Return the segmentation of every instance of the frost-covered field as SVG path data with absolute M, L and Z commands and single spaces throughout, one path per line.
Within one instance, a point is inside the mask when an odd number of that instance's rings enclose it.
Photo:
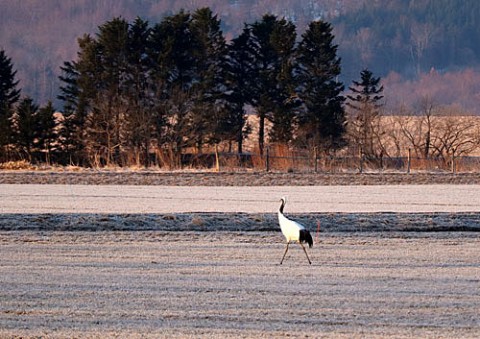
M 249 213 L 270 213 L 277 210 L 281 196 L 288 196 L 286 211 L 293 213 L 332 212 L 362 213 L 382 212 L 480 212 L 480 185 L 393 185 L 371 186 L 284 186 L 250 187 L 155 186 L 103 185 L 14 185 L 5 184 L 0 186 L 0 213 L 188 213 L 192 212 Z
M 307 186 L 221 187 L 79 185 L 20 185 L 2 184 L 0 191 L 0 337 L 94 338 L 153 337 L 257 338 L 262 337 L 395 337 L 421 337 L 480 338 L 480 232 L 463 232 L 480 228 L 480 185 Z M 275 221 L 279 198 L 284 195 L 289 199 L 285 211 L 309 226 L 316 241 L 310 253 L 314 265 L 309 266 L 300 247 L 293 245 L 283 265 L 278 265 L 284 250 L 284 241 Z M 321 233 L 316 232 L 316 222 L 321 222 Z
M 293 245 L 283 265 L 278 264 L 284 249 L 280 234 L 271 232 L 175 232 L 11 232 L 0 232 L 1 257 L 0 266 L 0 337 L 125 338 L 170 338 L 174 337 L 237 338 L 319 337 L 370 338 L 478 338 L 480 334 L 480 290 L 479 233 L 439 233 L 377 234 L 324 233 L 310 252 L 313 264 L 309 266 L 300 247 Z

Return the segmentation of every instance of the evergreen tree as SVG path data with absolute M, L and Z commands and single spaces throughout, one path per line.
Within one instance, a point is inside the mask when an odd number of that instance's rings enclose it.
M 192 90 L 193 101 L 192 114 L 192 130 L 194 135 L 195 143 L 200 151 L 203 143 L 217 143 L 221 141 L 225 134 L 225 130 L 228 126 L 228 121 L 227 110 L 225 110 L 226 103 L 224 92 L 226 88 L 225 83 L 227 50 L 226 41 L 220 28 L 221 24 L 220 20 L 212 12 L 209 8 L 200 8 L 192 14 L 192 19 L 190 26 L 194 41 L 194 52 L 196 68 L 195 75 L 195 81 Z
M 154 74 L 158 80 L 165 82 L 165 88 L 167 91 L 175 87 L 185 91 L 189 90 L 193 84 L 195 59 L 193 52 L 193 36 L 190 28 L 191 14 L 181 11 L 174 15 L 166 17 L 159 23 L 154 26 L 152 30 L 150 56 L 155 64 Z
M 178 161 L 182 149 L 189 146 L 193 146 L 194 142 L 191 137 L 191 111 L 193 104 L 191 93 L 195 77 L 195 57 L 192 49 L 193 45 L 193 35 L 190 29 L 191 15 L 182 11 L 172 16 L 166 17 L 152 28 L 149 55 L 153 62 L 152 73 L 156 87 L 155 91 L 157 98 L 162 105 L 158 108 L 162 113 L 163 119 L 157 119 L 156 123 L 157 139 L 159 147 L 167 146 Z
M 15 119 L 15 127 L 14 143 L 20 153 L 28 159 L 28 161 L 32 161 L 32 154 L 35 146 L 34 144 L 36 136 L 36 123 L 38 107 L 29 96 L 20 101 Z
M 5 51 L 0 50 L 0 161 L 5 160 L 7 151 L 6 146 L 10 143 L 12 127 L 11 121 L 13 113 L 13 106 L 19 99 L 21 90 L 17 89 L 18 83 L 15 79 L 16 73 L 13 69 L 13 65 L 11 59 L 6 55 Z
M 296 97 L 297 78 L 294 74 L 294 61 L 296 34 L 296 28 L 294 24 L 284 19 L 281 19 L 276 22 L 270 39 L 277 58 L 276 64 L 276 68 L 272 73 L 275 85 L 271 93 L 271 97 L 273 104 L 273 108 L 271 117 L 272 125 L 269 135 L 271 141 L 286 144 L 292 141 L 296 124 L 295 117 L 299 102 Z
M 157 113 L 154 95 L 154 87 L 150 74 L 152 63 L 148 56 L 149 42 L 151 31 L 148 22 L 137 17 L 129 28 L 127 46 L 127 62 L 126 79 L 124 89 L 125 101 L 128 108 L 126 111 L 125 144 L 133 150 L 137 165 L 143 164 L 148 168 L 151 142 L 154 136 L 154 124 Z
M 249 134 L 249 126 L 245 126 L 246 120 L 245 106 L 250 103 L 254 93 L 252 92 L 256 78 L 256 71 L 254 54 L 250 47 L 249 41 L 250 37 L 250 28 L 245 26 L 242 33 L 230 43 L 227 59 L 225 80 L 226 84 L 225 94 L 227 102 L 225 109 L 229 112 L 230 126 L 229 130 L 231 139 L 237 142 L 237 147 L 238 153 L 243 153 L 243 141 L 245 134 Z
M 0 109 L 2 109 L 1 113 L 5 113 L 4 109 L 11 109 L 14 104 L 19 100 L 20 96 L 20 91 L 17 87 L 18 83 L 15 78 L 17 71 L 13 71 L 13 65 L 11 59 L 6 54 L 4 50 L 0 50 Z
M 57 123 L 54 114 L 55 114 L 55 110 L 51 101 L 49 101 L 45 106 L 40 108 L 37 113 L 34 117 L 34 122 L 35 138 L 33 144 L 35 150 L 39 152 L 45 154 L 43 159 L 47 164 L 51 164 L 51 156 L 55 141 L 58 137 L 56 133 L 56 129 Z
M 293 102 L 287 99 L 291 97 L 293 89 L 291 59 L 294 51 L 295 31 L 295 26 L 284 19 L 279 20 L 275 15 L 265 15 L 262 20 L 250 25 L 250 48 L 254 54 L 253 58 L 255 62 L 257 79 L 251 102 L 256 109 L 259 120 L 259 149 L 263 154 L 265 133 L 265 120 L 270 119 L 276 126 L 271 136 L 277 141 L 287 142 L 290 138 L 291 122 L 292 118 L 289 105 Z
M 84 130 L 88 104 L 87 99 L 82 88 L 80 87 L 79 82 L 80 75 L 77 63 L 73 61 L 71 62 L 65 62 L 61 69 L 62 73 L 58 79 L 65 84 L 60 87 L 60 92 L 58 99 L 64 102 L 63 113 L 63 120 L 58 132 L 60 152 L 63 154 L 64 160 L 70 164 L 74 163 L 78 164 L 82 163 L 83 158 L 84 140 Z
M 120 18 L 116 18 L 99 26 L 99 32 L 95 39 L 86 34 L 78 40 L 80 49 L 77 62 L 65 65 L 65 69 L 69 72 L 67 79 L 72 81 L 67 83 L 63 94 L 70 95 L 80 95 L 75 102 L 68 97 L 70 104 L 74 103 L 77 107 L 76 117 L 67 123 L 68 127 L 75 129 L 77 124 L 81 125 L 81 132 L 76 135 L 82 142 L 82 147 L 92 165 L 118 163 L 120 148 L 124 145 L 123 134 L 125 112 L 126 106 L 122 96 L 126 80 L 127 56 L 128 22 Z
M 63 73 L 59 76 L 59 80 L 65 85 L 60 86 L 60 94 L 56 97 L 60 100 L 64 102 L 64 112 L 74 112 L 78 110 L 79 105 L 80 89 L 78 85 L 78 80 L 79 74 L 77 70 L 76 62 L 65 61 L 60 68 Z
M 383 98 L 383 86 L 380 85 L 381 77 L 375 78 L 372 72 L 365 68 L 361 73 L 361 81 L 353 81 L 353 86 L 348 87 L 352 94 L 347 96 L 348 100 L 346 105 L 352 110 L 352 130 L 354 141 L 362 150 L 364 155 L 368 158 L 377 157 L 381 156 L 376 151 L 375 144 L 375 140 L 377 136 L 375 127 L 377 119 L 380 114 L 380 108 L 384 105 L 381 101 Z
M 60 79 L 65 85 L 62 89 L 62 98 L 65 103 L 64 121 L 61 133 L 64 137 L 63 146 L 63 150 L 69 158 L 69 163 L 79 164 L 92 165 L 92 159 L 97 159 L 100 152 L 99 147 L 95 147 L 95 143 L 103 145 L 106 142 L 101 138 L 101 134 L 97 135 L 93 134 L 90 126 L 94 125 L 94 118 L 98 118 L 98 113 L 102 111 L 97 108 L 97 103 L 103 102 L 99 99 L 103 97 L 105 85 L 101 82 L 103 67 L 100 56 L 100 47 L 97 41 L 91 36 L 87 34 L 78 39 L 79 50 L 76 61 L 65 63 L 62 69 L 64 73 Z M 99 129 L 106 125 L 99 122 Z M 105 98 L 105 103 L 108 104 L 109 100 Z
M 91 163 L 100 157 L 100 162 L 107 164 L 113 162 L 118 165 L 120 149 L 132 149 L 140 162 L 140 153 L 144 154 L 144 161 L 148 162 L 148 149 L 152 135 L 154 110 L 153 105 L 154 99 L 150 69 L 152 65 L 148 55 L 150 31 L 148 23 L 138 18 L 130 26 L 124 19 L 116 18 L 100 26 L 96 38 L 86 35 L 79 39 L 79 51 L 77 61 L 65 62 L 60 79 L 63 83 L 60 98 L 64 103 L 64 120 L 61 131 L 64 152 L 71 156 L 70 161 L 80 161 L 85 157 L 89 158 Z
M 100 91 L 97 92 L 92 105 L 93 110 L 89 120 L 88 129 L 94 149 L 102 154 L 107 165 L 111 163 L 116 164 L 120 164 L 120 149 L 124 146 L 125 142 L 123 138 L 124 122 L 127 107 L 123 96 L 125 83 L 127 79 L 128 41 L 128 32 L 129 26 L 126 20 L 119 18 L 115 18 L 101 26 L 97 35 L 98 53 L 96 56 L 101 68 L 99 83 Z
M 303 109 L 300 115 L 299 122 L 298 141 L 309 147 L 315 146 L 324 151 L 339 149 L 345 145 L 346 120 L 343 105 L 345 99 L 341 94 L 344 88 L 343 84 L 337 80 L 341 72 L 340 59 L 337 55 L 337 46 L 333 44 L 334 38 L 331 25 L 323 21 L 314 21 L 309 25 L 300 42 L 297 55 L 297 71 L 299 79 L 299 96 L 303 103 Z

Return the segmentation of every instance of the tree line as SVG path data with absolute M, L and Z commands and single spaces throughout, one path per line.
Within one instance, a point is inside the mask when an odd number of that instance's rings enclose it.
M 194 11 L 197 7 L 210 6 L 215 13 L 222 13 L 222 28 L 229 40 L 240 33 L 244 22 L 253 22 L 267 11 L 291 19 L 297 27 L 299 32 L 303 32 L 313 18 L 321 18 L 332 23 L 342 62 L 342 80 L 346 84 L 357 78 L 359 69 L 367 67 L 385 79 L 392 71 L 400 74 L 404 80 L 399 86 L 407 85 L 433 68 L 442 74 L 453 73 L 469 68 L 478 69 L 480 52 L 479 35 L 480 2 L 473 0 L 423 0 L 407 1 L 403 0 L 377 1 L 353 0 L 302 0 L 292 1 L 254 0 L 225 1 L 213 0 L 180 1 L 164 0 L 133 1 L 127 0 L 104 0 L 100 1 L 82 0 L 66 2 L 57 1 L 45 2 L 38 7 L 38 1 L 28 0 L 21 1 L 3 0 L 0 15 L 0 39 L 2 46 L 15 61 L 19 78 L 26 81 L 21 83 L 23 89 L 37 101 L 43 104 L 53 98 L 56 107 L 61 107 L 61 102 L 55 99 L 60 85 L 58 78 L 62 61 L 73 59 L 77 49 L 75 42 L 79 32 L 95 32 L 96 26 L 116 16 L 124 15 L 131 21 L 134 13 L 154 23 L 165 15 L 172 15 L 182 8 Z M 450 103 L 464 104 L 464 98 L 452 97 Z
M 208 8 L 201 8 L 192 13 L 181 11 L 153 25 L 138 17 L 132 23 L 118 17 L 101 25 L 96 36 L 86 34 L 78 39 L 79 49 L 76 60 L 63 62 L 59 97 L 64 103 L 63 115 L 56 117 L 51 103 L 39 109 L 30 98 L 24 98 L 12 109 L 20 97 L 10 59 L 2 52 L 2 59 L 9 67 L 2 67 L 3 77 L 8 78 L 10 90 L 9 99 L 5 99 L 0 115 L 2 132 L 1 150 L 3 159 L 14 156 L 35 160 L 52 158 L 81 165 L 122 165 L 134 163 L 149 166 L 151 152 L 157 152 L 175 162 L 180 161 L 183 152 L 202 152 L 203 148 L 220 143 L 227 144 L 241 154 L 243 140 L 250 131 L 246 119 L 247 111 L 255 111 L 259 120 L 258 151 L 263 154 L 266 136 L 272 142 L 295 145 L 306 148 L 316 147 L 325 152 L 337 150 L 347 145 L 343 85 L 338 79 L 341 67 L 330 22 L 312 21 L 305 32 L 298 39 L 295 25 L 288 20 L 268 14 L 252 24 L 246 24 L 241 34 L 228 43 L 223 35 L 219 18 Z M 266 122 L 272 127 L 266 135 Z M 364 97 L 359 97 L 352 100 L 363 101 Z

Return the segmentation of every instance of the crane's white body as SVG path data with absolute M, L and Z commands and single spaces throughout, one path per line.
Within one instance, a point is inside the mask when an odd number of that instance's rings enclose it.
M 300 230 L 304 230 L 305 228 L 304 226 L 299 223 L 289 219 L 283 215 L 283 214 L 279 209 L 278 214 L 278 218 L 281 230 L 286 239 L 287 242 L 298 241 L 300 241 Z
M 290 242 L 298 242 L 303 249 L 309 263 L 311 263 L 305 248 L 302 243 L 307 242 L 311 248 L 313 244 L 313 240 L 308 230 L 306 230 L 304 226 L 297 222 L 289 219 L 283 214 L 283 209 L 286 203 L 286 199 L 284 196 L 281 200 L 281 205 L 278 211 L 278 218 L 281 230 L 287 242 L 285 251 L 280 264 L 282 264 L 289 247 Z

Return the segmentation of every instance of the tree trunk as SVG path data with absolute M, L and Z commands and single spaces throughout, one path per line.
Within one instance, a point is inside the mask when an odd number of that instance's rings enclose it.
M 259 112 L 259 123 L 258 142 L 260 155 L 263 156 L 264 152 L 264 148 L 265 126 L 265 114 Z
M 240 133 L 240 135 L 237 139 L 237 149 L 239 154 L 243 153 L 243 137 Z

